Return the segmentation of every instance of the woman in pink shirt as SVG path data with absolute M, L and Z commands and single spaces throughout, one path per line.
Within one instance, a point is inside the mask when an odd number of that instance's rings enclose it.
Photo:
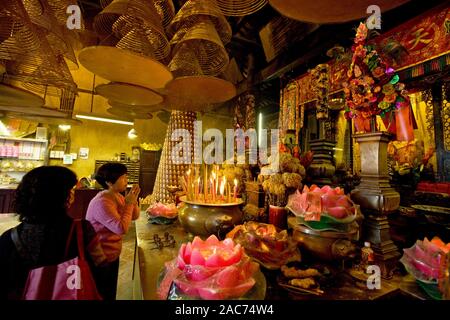
M 137 200 L 140 192 L 140 187 L 135 184 L 124 197 L 121 193 L 125 192 L 128 184 L 127 171 L 126 166 L 120 163 L 108 163 L 101 166 L 98 170 L 95 178 L 100 185 L 105 189 L 97 194 L 90 202 L 87 210 L 86 219 L 91 223 L 98 235 L 108 262 L 104 268 L 99 268 L 97 278 L 100 283 L 98 290 L 105 300 L 115 300 L 116 295 L 119 263 L 119 258 L 122 247 L 122 237 L 127 232 L 131 222 L 139 217 L 139 208 Z

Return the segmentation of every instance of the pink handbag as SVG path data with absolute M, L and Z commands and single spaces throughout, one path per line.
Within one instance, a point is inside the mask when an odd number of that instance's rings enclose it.
M 80 220 L 74 220 L 69 235 L 66 245 L 65 256 L 67 256 L 74 229 L 76 226 L 77 234 L 78 257 L 63 262 L 57 265 L 53 265 L 45 266 L 30 270 L 25 286 L 23 297 L 24 300 L 103 300 L 97 290 L 96 285 L 89 266 L 86 260 L 83 239 L 82 225 Z

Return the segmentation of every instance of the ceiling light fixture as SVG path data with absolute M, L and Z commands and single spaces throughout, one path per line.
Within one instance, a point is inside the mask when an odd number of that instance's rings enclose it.
M 62 124 L 58 126 L 60 130 L 61 129 L 63 131 L 67 131 L 71 129 L 71 125 L 66 125 Z
M 133 139 L 137 138 L 137 133 L 135 129 L 134 128 L 132 129 L 128 132 L 128 137 L 129 139 Z
M 132 122 L 126 121 L 113 119 L 100 117 L 90 116 L 77 114 L 75 117 L 77 118 L 89 120 L 105 122 L 119 124 L 128 125 L 132 126 L 135 124 Z

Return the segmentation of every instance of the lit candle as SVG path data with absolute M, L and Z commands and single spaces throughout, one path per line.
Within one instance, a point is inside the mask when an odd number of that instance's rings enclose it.
M 227 183 L 227 203 L 231 203 L 231 190 L 230 183 Z
M 238 182 L 236 178 L 234 180 L 234 202 L 237 202 L 237 190 Z
M 225 183 L 224 179 L 222 179 L 220 186 L 220 191 L 222 201 L 224 199 Z

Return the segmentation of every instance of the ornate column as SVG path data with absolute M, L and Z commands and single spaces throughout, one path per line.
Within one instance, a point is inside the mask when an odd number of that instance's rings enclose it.
M 363 225 L 363 233 L 362 238 L 366 241 L 371 242 L 375 255 L 375 261 L 380 266 L 382 277 L 386 278 L 390 278 L 400 255 L 399 251 L 392 241 L 390 236 L 387 215 L 397 210 L 400 203 L 400 195 L 390 186 L 387 165 L 387 147 L 389 140 L 389 134 L 384 132 L 376 132 L 353 135 L 359 144 L 361 164 L 361 182 L 359 186 L 351 192 L 351 198 L 360 206 L 365 217 Z
M 335 168 L 333 160 L 333 148 L 335 147 L 336 143 L 333 138 L 333 126 L 335 125 L 330 118 L 329 112 L 328 101 L 330 74 L 330 69 L 328 64 L 320 64 L 310 71 L 315 85 L 314 90 L 317 95 L 316 114 L 319 124 L 319 139 L 310 141 L 310 148 L 314 153 L 312 162 L 308 169 L 308 175 L 312 177 L 312 182 L 320 186 L 332 183 L 331 178 L 335 172 Z
M 320 186 L 327 185 L 331 184 L 331 178 L 335 171 L 335 167 L 333 163 L 333 149 L 335 145 L 335 142 L 325 139 L 318 139 L 310 141 L 310 148 L 313 153 L 313 160 L 311 164 L 308 168 L 308 175 L 312 177 L 312 182 Z

